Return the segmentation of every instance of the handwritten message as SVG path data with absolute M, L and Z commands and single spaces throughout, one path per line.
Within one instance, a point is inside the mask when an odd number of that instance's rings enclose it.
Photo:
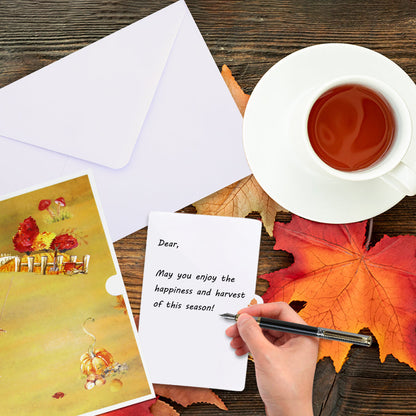
M 181 265 L 180 271 L 174 269 L 164 268 L 159 268 L 154 274 L 154 291 L 156 295 L 156 299 L 153 303 L 153 308 L 166 308 L 172 310 L 179 310 L 183 309 L 191 311 L 214 312 L 218 298 L 233 299 L 247 299 L 247 295 L 245 291 L 235 289 L 237 278 L 229 273 L 223 273 L 202 271 L 198 269 L 186 270 L 186 265 Z M 180 247 L 186 247 L 186 243 L 181 245 L 178 241 L 169 241 L 160 237 L 154 249 L 162 263 L 165 256 L 164 250 L 180 250 Z M 180 251 L 174 255 L 181 256 Z M 251 301 L 249 298 L 247 304 Z
M 161 277 L 161 279 L 171 279 L 175 277 L 176 281 L 180 281 L 181 285 L 185 281 L 193 280 L 201 284 L 201 288 L 195 290 L 193 287 L 174 286 L 170 286 L 166 284 L 163 287 L 156 283 L 154 291 L 168 296 L 180 294 L 181 295 L 194 295 L 207 298 L 218 297 L 232 298 L 236 299 L 241 298 L 246 298 L 246 293 L 241 291 L 240 292 L 224 291 L 217 288 L 213 287 L 217 281 L 231 284 L 235 282 L 235 277 L 230 277 L 229 274 L 221 276 L 219 280 L 217 275 L 205 274 L 179 273 L 169 272 L 162 269 L 157 271 L 156 277 Z M 189 310 L 208 311 L 214 311 L 215 305 L 215 301 L 212 305 L 200 304 L 189 304 L 183 305 L 183 303 L 178 301 L 161 299 L 161 300 L 153 304 L 154 307 L 160 307 L 164 306 L 171 309 L 180 309 L 184 307 Z M 212 286 L 208 289 L 206 288 Z

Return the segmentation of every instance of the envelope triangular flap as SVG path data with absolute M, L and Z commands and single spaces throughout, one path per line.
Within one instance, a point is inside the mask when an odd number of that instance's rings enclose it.
M 12 139 L 116 169 L 125 166 L 129 161 L 144 121 L 186 11 L 186 5 L 179 1 L 43 68 L 5 87 L 0 90 L 0 135 Z

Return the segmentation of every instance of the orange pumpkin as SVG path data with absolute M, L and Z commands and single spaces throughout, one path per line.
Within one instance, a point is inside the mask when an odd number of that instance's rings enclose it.
M 112 354 L 103 348 L 95 348 L 81 355 L 80 359 L 81 365 L 81 371 L 88 376 L 88 375 L 92 374 L 96 374 L 100 375 L 104 373 L 106 369 L 111 368 L 114 364 L 114 360 Z

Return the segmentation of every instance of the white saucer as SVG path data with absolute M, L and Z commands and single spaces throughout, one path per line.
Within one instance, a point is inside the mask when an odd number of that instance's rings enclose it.
M 364 220 L 375 216 L 387 210 L 399 202 L 406 195 L 380 179 L 361 181 L 352 181 L 336 178 L 317 168 L 308 155 L 303 144 L 303 117 L 305 106 L 315 89 L 333 79 L 350 75 L 368 76 L 376 78 L 391 86 L 401 97 L 411 111 L 412 123 L 416 127 L 416 86 L 408 75 L 396 64 L 377 52 L 358 46 L 346 44 L 322 44 L 300 50 L 279 61 L 264 75 L 255 88 L 250 98 L 245 112 L 243 133 L 245 150 L 248 162 L 255 177 L 267 194 L 279 204 L 293 213 L 311 220 L 328 223 L 346 223 Z M 416 137 L 413 137 L 413 142 L 405 157 L 407 163 L 416 164 Z

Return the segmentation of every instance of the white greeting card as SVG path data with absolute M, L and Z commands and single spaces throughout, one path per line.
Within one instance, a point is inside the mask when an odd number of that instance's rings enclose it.
M 239 391 L 244 388 L 247 362 L 247 357 L 237 357 L 229 344 L 230 340 L 224 333 L 230 323 L 219 316 L 224 312 L 235 313 L 250 303 L 255 293 L 261 226 L 261 222 L 255 219 L 233 218 L 174 213 L 152 212 L 149 219 L 139 329 L 139 337 L 152 381 L 156 383 L 205 387 Z

